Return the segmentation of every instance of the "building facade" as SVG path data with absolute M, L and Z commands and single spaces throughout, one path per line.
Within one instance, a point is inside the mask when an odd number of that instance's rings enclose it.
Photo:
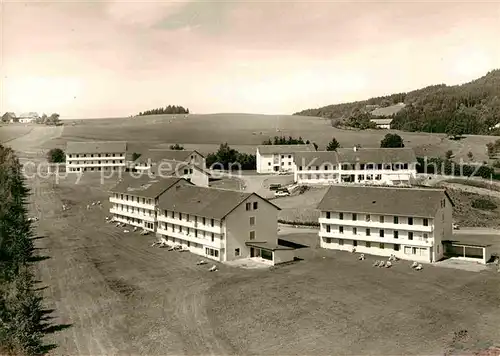
M 319 234 L 320 246 L 324 248 L 356 252 L 387 257 L 393 255 L 401 259 L 425 262 L 435 262 L 441 259 L 444 253 L 443 242 L 452 236 L 452 211 L 453 203 L 444 189 L 394 188 L 384 187 L 350 186 L 332 185 L 318 206 L 320 213 L 320 229 Z
M 127 143 L 115 141 L 117 142 L 68 142 L 66 149 L 66 172 L 72 172 L 99 171 L 116 171 L 123 170 L 126 165 Z
M 154 150 L 149 150 L 140 155 L 136 160 L 132 162 L 131 167 L 134 170 L 150 170 L 155 163 L 157 164 L 162 161 L 179 162 L 188 163 L 203 169 L 206 169 L 206 159 L 202 154 L 195 150 L 166 150 L 156 149 Z
M 155 232 L 157 227 L 157 208 L 159 196 L 168 189 L 175 184 L 180 185 L 190 185 L 190 183 L 181 178 L 167 178 L 163 179 L 151 178 L 145 175 L 138 178 L 130 177 L 126 177 L 110 190 L 110 196 L 109 200 L 111 204 L 110 213 L 115 221 L 131 225 L 151 232 Z
M 280 252 L 290 249 L 277 245 L 277 215 L 279 208 L 257 194 L 235 191 L 194 186 L 174 186 L 161 195 L 159 201 L 157 235 L 172 244 L 179 244 L 196 254 L 218 261 L 222 262 L 251 257 L 260 257 L 272 264 L 282 262 L 294 254 Z
M 293 170 L 294 159 L 297 152 L 311 152 L 315 151 L 315 147 L 311 144 L 299 144 L 297 145 L 261 145 L 257 147 L 256 156 L 257 173 L 265 174 L 283 172 L 292 172 Z
M 348 183 L 380 185 L 410 185 L 416 177 L 417 159 L 412 149 L 406 148 L 356 148 L 350 149 L 339 149 L 335 151 L 301 152 L 296 154 L 293 167 L 294 181 L 298 184 L 325 185 L 329 184 Z

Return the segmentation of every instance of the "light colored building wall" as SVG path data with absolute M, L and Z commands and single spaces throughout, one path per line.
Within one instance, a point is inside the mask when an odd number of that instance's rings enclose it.
M 189 214 L 172 211 L 159 211 L 157 216 L 158 222 L 157 235 L 166 238 L 166 240 L 172 243 L 177 243 L 187 248 L 192 252 L 218 261 L 224 261 L 223 254 L 224 244 L 224 233 L 222 223 L 220 220 Z M 218 256 L 216 257 L 206 253 L 206 248 L 218 251 Z
M 269 154 L 265 155 L 261 154 L 257 148 L 256 160 L 257 162 L 257 173 L 265 174 L 268 173 L 275 173 L 281 171 L 288 171 L 293 172 L 294 168 L 294 153 L 273 154 Z
M 110 212 L 113 216 L 114 220 L 130 224 L 131 225 L 139 227 L 149 231 L 155 231 L 156 218 L 155 203 L 154 199 L 140 197 L 126 194 L 112 193 L 109 199 L 110 203 L 111 203 Z
M 66 170 L 70 172 L 95 171 L 110 170 L 119 170 L 125 168 L 125 152 L 105 152 L 101 153 L 76 153 L 66 154 Z
M 320 247 L 348 251 L 356 250 L 356 252 L 385 256 L 393 254 L 402 259 L 416 260 L 424 262 L 433 262 L 432 251 L 434 244 L 434 234 L 435 224 L 434 219 L 418 217 L 397 216 L 397 220 L 391 215 L 355 213 L 355 221 L 351 213 L 330 212 L 330 219 L 326 212 L 321 212 L 319 220 L 320 224 Z M 412 218 L 412 224 L 409 223 Z
M 253 195 L 240 205 L 227 216 L 225 220 L 226 237 L 226 260 L 229 261 L 241 258 L 246 258 L 250 257 L 250 248 L 244 244 L 248 241 L 267 242 L 277 245 L 277 223 L 278 209 L 261 198 L 257 196 Z M 251 216 L 255 218 L 254 226 L 250 224 Z M 251 230 L 255 232 L 255 239 L 252 239 L 250 234 Z M 235 249 L 239 249 L 239 256 L 236 256 Z M 251 204 L 251 209 L 247 211 L 247 204 Z M 254 203 L 257 203 L 257 209 L 254 209 Z
M 265 174 L 266 173 L 272 173 L 274 169 L 273 160 L 273 155 L 261 155 L 258 150 L 257 153 L 257 173 Z
M 318 169 L 311 169 L 317 167 L 307 167 L 307 170 L 299 170 L 294 164 L 294 180 L 299 184 L 332 184 L 350 181 L 353 175 L 354 181 L 351 183 L 382 185 L 390 185 L 402 183 L 410 183 L 412 179 L 416 177 L 416 167 L 412 164 L 408 164 L 408 169 L 391 170 L 387 169 L 378 170 L 376 169 L 356 169 L 342 170 L 339 165 L 331 167 L 325 171 L 324 166 L 319 166 Z
M 208 187 L 209 185 L 209 177 L 206 172 L 202 171 L 198 169 L 192 169 L 192 172 L 189 177 L 190 182 L 198 186 L 204 187 Z
M 286 249 L 288 250 L 275 250 L 273 254 L 273 263 L 274 265 L 287 262 L 294 261 L 295 255 L 295 250 L 290 250 Z

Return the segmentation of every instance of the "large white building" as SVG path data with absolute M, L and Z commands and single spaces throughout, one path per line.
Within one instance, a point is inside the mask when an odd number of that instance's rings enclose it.
M 423 262 L 434 262 L 440 260 L 443 256 L 443 241 L 452 237 L 452 211 L 453 203 L 445 190 L 441 189 L 406 188 L 332 185 L 318 206 L 320 213 L 319 221 L 320 225 L 319 237 L 322 248 L 350 251 L 354 250 L 361 253 L 384 256 L 394 255 L 399 258 Z
M 112 141 L 107 142 L 68 142 L 66 149 L 66 172 L 99 171 L 116 171 L 124 169 L 126 164 L 127 142 Z
M 223 262 L 252 257 L 260 257 L 272 264 L 276 264 L 293 260 L 295 251 L 290 247 L 279 246 L 277 242 L 277 215 L 280 208 L 254 193 L 227 190 L 177 184 L 159 196 L 158 221 L 157 235 L 165 239 L 172 244 L 180 244 L 194 253 L 215 260 Z
M 141 177 L 137 178 L 133 176 L 126 176 L 114 187 L 110 191 L 110 201 L 111 205 L 110 212 L 114 220 L 120 222 L 141 228 L 148 231 L 155 232 L 157 223 L 157 209 L 159 196 L 174 185 L 192 185 L 184 179 L 178 178 L 152 178 L 146 175 L 142 175 Z
M 314 145 L 310 144 L 299 144 L 295 145 L 261 145 L 257 147 L 256 156 L 256 166 L 257 173 L 277 173 L 281 171 L 285 171 L 292 172 L 295 154 L 302 151 L 311 152 L 315 151 Z
M 325 184 L 348 183 L 383 185 L 410 185 L 416 176 L 417 159 L 413 150 L 409 148 L 355 148 L 349 149 L 340 148 L 334 151 L 296 152 L 293 168 L 294 172 L 294 181 L 298 184 Z

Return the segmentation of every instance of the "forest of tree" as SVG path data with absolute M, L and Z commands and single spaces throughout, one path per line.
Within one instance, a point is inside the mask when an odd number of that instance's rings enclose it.
M 42 297 L 35 287 L 35 280 L 33 269 L 33 264 L 39 256 L 34 255 L 33 235 L 31 222 L 27 215 L 27 209 L 26 205 L 29 192 L 25 185 L 21 165 L 13 150 L 0 145 L 0 199 L 1 203 L 0 208 L 0 355 L 37 355 L 43 352 L 44 347 L 42 341 L 46 324 L 43 320 Z
M 156 115 L 165 114 L 189 114 L 189 109 L 181 106 L 169 105 L 163 108 L 158 108 L 144 111 L 139 113 L 138 116 Z
M 356 102 L 331 105 L 315 109 L 309 109 L 293 114 L 297 115 L 312 116 L 344 120 L 348 126 L 348 120 L 353 116 L 360 116 L 359 112 L 367 113 L 373 109 L 367 106 L 376 105 L 383 107 L 403 102 L 407 106 L 395 114 L 390 128 L 406 131 L 417 131 L 446 133 L 453 137 L 457 137 L 463 134 L 485 134 L 500 135 L 500 129 L 492 127 L 500 122 L 500 68 L 489 72 L 484 76 L 476 80 L 462 85 L 448 86 L 443 84 L 430 86 L 406 93 L 399 93 Z
M 297 138 L 290 136 L 288 138 L 284 136 L 276 136 L 272 139 L 263 140 L 262 145 L 286 145 L 307 144 L 311 144 L 315 147 L 316 151 L 318 149 L 318 145 L 316 143 L 312 142 L 312 143 L 308 140 L 304 141 L 300 136 Z

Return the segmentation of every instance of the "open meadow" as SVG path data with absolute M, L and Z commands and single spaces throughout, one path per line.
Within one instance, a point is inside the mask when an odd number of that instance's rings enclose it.
M 234 148 L 244 153 L 255 153 L 255 147 L 266 139 L 281 135 L 298 137 L 318 143 L 320 149 L 324 149 L 333 136 L 344 147 L 351 147 L 358 144 L 364 147 L 379 147 L 381 139 L 389 132 L 396 132 L 403 137 L 406 146 L 414 148 L 418 155 L 443 156 L 447 150 L 452 150 L 457 158 L 467 160 L 467 152 L 472 151 L 475 161 L 483 161 L 487 159 L 485 145 L 497 138 L 488 136 L 470 136 L 458 141 L 449 140 L 442 134 L 400 132 L 389 130 L 368 130 L 362 131 L 337 129 L 332 127 L 329 120 L 320 118 L 286 115 L 230 114 L 210 114 L 202 115 L 190 114 L 186 118 L 182 115 L 160 115 L 126 118 L 81 120 L 66 121 L 62 133 L 57 137 L 53 137 L 40 145 L 41 148 L 64 147 L 67 141 L 114 140 L 124 140 L 129 142 L 132 150 L 140 152 L 150 148 L 166 148 L 173 143 L 183 144 L 187 149 L 196 149 L 205 154 L 216 150 L 220 143 L 227 142 Z M 11 139 L 13 134 L 3 132 L 10 130 L 0 126 L 0 142 L 4 141 L 3 135 Z
M 429 266 L 418 272 L 411 269 L 408 262 L 400 261 L 390 269 L 372 268 L 373 257 L 362 262 L 350 253 L 317 249 L 317 235 L 313 233 L 297 233 L 279 237 L 311 246 L 297 251 L 303 261 L 273 269 L 244 269 L 220 264 L 218 273 L 210 273 L 205 266 L 195 266 L 199 256 L 150 247 L 153 237 L 126 232 L 103 220 L 108 208 L 107 191 L 116 181 L 111 179 L 100 184 L 98 175 L 87 174 L 77 183 L 75 177 L 61 179 L 57 184 L 54 177 L 28 179 L 32 192 L 30 211 L 39 215 L 36 246 L 43 259 L 39 264 L 38 278 L 45 297 L 45 307 L 52 311 L 53 322 L 61 326 L 59 330 L 47 336 L 46 342 L 59 345 L 50 352 L 54 354 L 174 354 L 178 355 L 271 354 L 309 355 L 342 354 L 440 354 L 487 347 L 500 342 L 500 287 L 497 274 L 491 270 L 472 272 Z M 99 200 L 104 206 L 86 209 L 87 204 Z M 69 206 L 69 210 L 62 212 L 62 204 Z

